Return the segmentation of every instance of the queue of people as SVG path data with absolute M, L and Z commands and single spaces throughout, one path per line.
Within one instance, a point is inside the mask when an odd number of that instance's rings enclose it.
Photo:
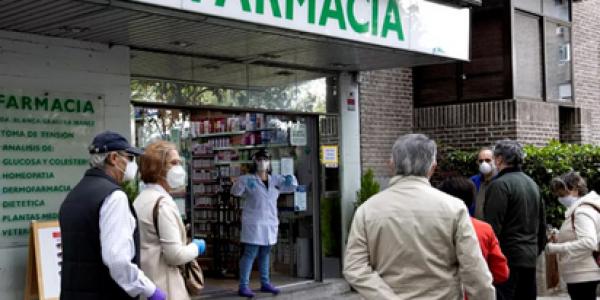
M 537 184 L 521 170 L 524 159 L 523 147 L 516 141 L 505 140 L 480 151 L 477 158 L 480 173 L 470 178 L 454 176 L 445 179 L 437 189 L 429 182 L 436 169 L 436 142 L 421 134 L 408 134 L 400 137 L 392 147 L 391 163 L 395 171 L 388 188 L 372 197 L 357 209 L 353 219 L 344 256 L 343 273 L 347 281 L 366 299 L 536 299 L 536 261 L 541 252 L 557 253 L 560 273 L 566 283 L 571 299 L 595 299 L 600 276 L 600 255 L 598 247 L 600 223 L 600 196 L 587 188 L 585 180 L 578 173 L 570 172 L 552 180 L 551 191 L 566 208 L 565 220 L 557 234 L 547 239 L 544 203 Z M 206 243 L 199 239 L 189 241 L 177 207 L 169 193 L 186 185 L 186 172 L 174 144 L 163 141 L 152 142 L 144 151 L 133 147 L 118 133 L 107 131 L 96 136 L 89 148 L 91 167 L 67 196 L 59 211 L 63 250 L 63 261 L 60 299 L 191 299 L 182 267 L 205 253 Z M 276 244 L 278 227 L 277 201 L 280 191 L 291 191 L 299 184 L 294 176 L 269 175 L 269 152 L 260 151 L 253 156 L 254 164 L 250 173 L 239 178 L 232 186 L 231 194 L 244 198 L 241 239 L 244 249 L 240 262 L 239 296 L 251 298 L 256 296 L 249 286 L 252 265 L 258 256 L 262 292 L 277 294 L 281 291 L 271 283 L 269 272 L 271 247 Z M 141 177 L 146 186 L 132 204 L 120 187 L 121 183 L 133 179 L 138 171 L 135 157 L 140 157 Z

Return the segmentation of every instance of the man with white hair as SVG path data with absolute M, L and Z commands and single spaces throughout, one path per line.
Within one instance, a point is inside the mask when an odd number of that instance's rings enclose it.
M 510 140 L 503 140 L 496 143 L 493 151 L 495 164 L 499 172 L 486 191 L 484 207 L 484 220 L 492 226 L 498 238 L 501 248 L 507 259 L 510 271 L 509 280 L 497 286 L 498 298 L 503 300 L 520 299 L 535 300 L 537 295 L 536 276 L 536 267 L 537 257 L 543 250 L 547 241 L 544 203 L 540 196 L 538 185 L 520 169 L 525 157 L 522 145 L 516 141 Z
M 390 181 L 389 188 L 373 196 L 358 208 L 354 217 L 344 259 L 344 274 L 347 281 L 366 299 L 463 299 L 464 290 L 470 300 L 483 299 L 496 299 L 491 275 L 483 258 L 466 207 L 462 201 L 432 187 L 429 181 L 436 166 L 436 143 L 423 134 L 409 134 L 400 137 L 393 146 L 392 162 L 395 167 L 395 175 Z
M 137 227 L 137 218 L 130 202 L 120 186 L 124 182 L 133 180 L 137 173 L 137 165 L 134 158 L 143 154 L 142 150 L 132 147 L 125 137 L 115 132 L 106 131 L 96 135 L 89 148 L 91 168 L 87 170 L 79 183 L 71 190 L 62 204 L 59 213 L 63 255 L 61 275 L 61 300 L 89 299 L 106 300 L 137 299 L 142 295 L 149 300 L 166 300 L 166 295 L 139 269 L 140 253 L 139 233 Z

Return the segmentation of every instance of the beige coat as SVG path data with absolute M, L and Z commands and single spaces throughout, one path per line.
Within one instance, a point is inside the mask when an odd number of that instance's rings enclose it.
M 551 243 L 547 244 L 546 249 L 549 253 L 559 253 L 558 259 L 559 273 L 566 283 L 576 283 L 600 280 L 600 269 L 594 260 L 592 254 L 593 251 L 598 250 L 598 242 L 600 239 L 600 215 L 590 204 L 600 208 L 600 197 L 596 192 L 592 191 L 575 202 L 565 213 L 566 218 L 561 227 L 558 236 L 558 243 Z M 575 232 L 573 229 L 573 217 L 575 218 L 574 222 Z
M 141 268 L 154 283 L 167 294 L 167 299 L 180 300 L 191 299 L 186 290 L 183 278 L 177 266 L 185 264 L 198 256 L 198 250 L 195 244 L 187 244 L 186 232 L 177 207 L 171 196 L 159 185 L 148 185 L 135 200 L 133 205 L 137 214 L 140 233 L 141 255 Z M 161 195 L 164 197 L 159 206 L 158 220 L 160 236 L 159 240 L 154 227 L 152 214 L 155 203 Z
M 482 254 L 464 202 L 431 187 L 427 178 L 410 176 L 406 177 L 398 176 L 391 179 L 389 188 L 375 195 L 358 208 L 354 217 L 344 259 L 344 275 L 348 282 L 366 299 L 427 299 L 462 300 L 464 287 L 470 300 L 485 299 L 495 299 L 495 292 L 492 282 L 492 278 Z

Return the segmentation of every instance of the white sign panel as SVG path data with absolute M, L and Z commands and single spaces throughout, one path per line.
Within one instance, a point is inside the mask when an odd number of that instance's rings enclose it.
M 296 146 L 305 146 L 307 143 L 307 135 L 306 124 L 297 123 L 293 124 L 290 130 L 290 141 L 291 145 Z
M 0 248 L 10 246 L 26 244 L 29 232 L 29 224 L 31 220 L 57 220 L 60 206 L 66 195 L 82 177 L 84 172 L 89 166 L 89 156 L 87 149 L 94 135 L 104 129 L 104 104 L 102 95 L 60 93 L 32 91 L 18 91 L 0 88 L 0 204 L 2 208 L 0 216 Z
M 470 18 L 469 9 L 449 6 L 421 0 L 255 0 L 134 0 L 141 2 L 189 11 L 208 15 L 321 35 L 399 49 L 403 49 L 459 59 L 467 60 L 469 56 Z
M 45 299 L 58 299 L 60 295 L 60 288 L 62 257 L 62 251 L 60 231 L 60 227 L 51 227 L 39 229 L 38 242 L 40 254 L 39 260 L 41 264 L 41 269 L 37 272 L 41 272 L 43 283 Z
M 301 211 L 306 211 L 307 209 L 307 202 L 306 187 L 301 185 L 299 186 L 298 186 L 295 193 L 294 194 L 294 211 L 298 212 Z

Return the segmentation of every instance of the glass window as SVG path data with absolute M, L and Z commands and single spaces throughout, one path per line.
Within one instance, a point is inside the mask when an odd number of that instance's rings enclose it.
M 544 9 L 544 15 L 556 18 L 567 21 L 569 21 L 569 0 L 544 0 L 543 11 Z
M 537 13 L 541 13 L 541 0 L 515 0 L 514 3 L 515 7 Z M 551 0 L 549 1 L 553 1 L 555 0 Z
M 516 61 L 516 78 L 515 82 L 517 95 L 519 96 L 538 99 L 542 99 L 542 80 L 543 76 L 542 61 L 542 52 L 539 17 L 533 16 L 528 14 L 517 12 L 514 18 L 514 28 L 516 28 L 514 35 L 514 42 Z
M 571 28 L 547 21 L 545 35 L 546 39 L 547 75 L 547 97 L 549 100 L 572 101 L 571 82 L 571 48 L 570 44 L 571 38 L 570 29 Z

